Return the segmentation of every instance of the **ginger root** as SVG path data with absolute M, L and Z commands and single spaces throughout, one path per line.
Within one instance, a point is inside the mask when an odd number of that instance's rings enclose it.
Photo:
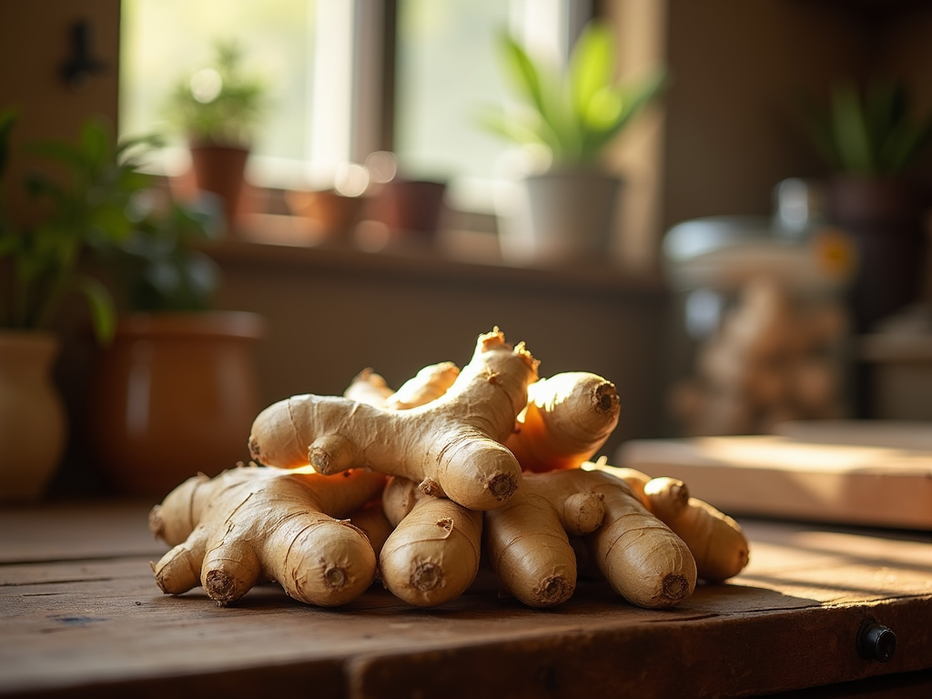
M 469 510 L 448 499 L 429 496 L 420 491 L 413 482 L 393 476 L 386 485 L 383 497 L 383 506 L 388 519 L 395 527 L 382 548 L 378 559 L 382 583 L 396 596 L 412 605 L 423 607 L 437 606 L 459 597 L 472 583 L 479 569 L 482 526 L 482 513 Z
M 150 530 L 172 547 L 153 568 L 157 584 L 167 594 L 181 594 L 201 584 L 209 597 L 222 605 L 236 601 L 261 580 L 277 581 L 293 599 L 320 606 L 342 605 L 358 597 L 369 587 L 375 576 L 376 556 L 366 534 L 344 519 L 380 493 L 386 480 L 383 475 L 358 468 L 333 477 L 307 472 L 292 472 L 251 466 L 231 469 L 211 479 L 202 475 L 186 480 L 150 511 Z
M 738 574 L 749 563 L 749 544 L 740 526 L 735 520 L 704 501 L 690 496 L 687 486 L 680 480 L 666 477 L 654 478 L 635 469 L 608 466 L 603 463 L 587 463 L 584 468 L 609 474 L 628 483 L 647 509 L 663 522 L 685 542 L 696 561 L 698 577 L 708 582 L 721 582 Z
M 588 372 L 564 372 L 549 378 L 543 378 L 528 387 L 528 403 L 517 419 L 514 431 L 504 443 L 515 455 L 524 470 L 542 472 L 558 469 L 575 468 L 592 457 L 605 442 L 617 425 L 620 408 L 619 399 L 615 386 L 604 378 Z
M 574 473 L 593 481 L 590 488 L 604 497 L 605 520 L 602 526 L 587 538 L 587 543 L 601 572 L 616 592 L 635 605 L 648 608 L 661 608 L 673 606 L 690 596 L 694 590 L 697 579 L 697 565 L 687 544 L 664 523 L 646 509 L 630 487 L 622 480 L 597 470 L 579 470 Z
M 491 566 L 505 590 L 530 607 L 552 607 L 567 601 L 575 590 L 577 575 L 576 558 L 567 533 L 579 535 L 590 533 L 602 524 L 604 512 L 601 496 L 587 489 L 589 484 L 579 477 L 580 471 L 570 470 L 543 474 L 525 473 L 520 491 L 503 507 L 486 513 L 486 533 L 485 542 Z
M 420 407 L 403 410 L 389 410 L 343 397 L 309 395 L 295 396 L 264 409 L 255 420 L 249 440 L 250 455 L 261 464 L 283 468 L 295 468 L 309 464 L 320 473 L 328 475 L 354 467 L 363 467 L 413 480 L 429 495 L 444 496 L 472 510 L 487 510 L 501 505 L 513 495 L 520 481 L 521 467 L 511 452 L 501 444 L 513 430 L 517 414 L 527 404 L 527 386 L 537 379 L 537 362 L 521 343 L 512 349 L 498 329 L 479 337 L 473 358 L 460 372 L 452 386 L 440 397 Z
M 440 605 L 458 597 L 471 585 L 479 569 L 482 525 L 482 513 L 469 510 L 448 499 L 432 497 L 419 490 L 414 482 L 400 477 L 390 477 L 383 492 L 381 504 L 387 524 L 393 528 L 378 551 L 380 575 L 383 585 L 399 598 L 415 606 L 428 607 Z M 396 410 L 410 409 L 430 402 L 445 394 L 459 374 L 459 369 L 450 361 L 425 367 L 393 393 L 382 377 L 368 370 L 358 374 L 344 394 L 380 407 Z

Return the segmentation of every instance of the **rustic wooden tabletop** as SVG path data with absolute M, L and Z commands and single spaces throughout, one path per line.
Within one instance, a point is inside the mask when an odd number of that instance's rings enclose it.
M 928 533 L 855 529 L 749 520 L 742 523 L 751 542 L 751 564 L 741 575 L 724 585 L 700 585 L 692 597 L 675 609 L 658 611 L 632 607 L 599 581 L 582 583 L 571 600 L 555 610 L 533 610 L 500 595 L 491 573 L 482 572 L 473 588 L 456 601 L 431 610 L 410 608 L 376 585 L 358 601 L 332 610 L 295 603 L 272 584 L 255 589 L 235 606 L 218 608 L 199 589 L 177 598 L 160 594 L 148 565 L 167 549 L 147 532 L 147 503 L 98 502 L 53 504 L 0 510 L 0 696 L 164 696 L 165 691 L 210 692 L 224 697 L 251 696 L 292 688 L 317 697 L 452 697 L 477 695 L 518 697 L 669 696 L 745 696 L 876 678 L 895 696 L 932 696 L 932 544 Z M 890 659 L 878 659 L 891 647 L 857 641 L 872 624 L 892 631 L 897 642 Z

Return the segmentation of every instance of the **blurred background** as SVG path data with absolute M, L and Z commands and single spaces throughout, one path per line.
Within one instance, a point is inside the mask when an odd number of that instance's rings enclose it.
M 218 278 L 208 303 L 212 311 L 248 312 L 257 324 L 239 332 L 241 355 L 213 363 L 230 405 L 242 380 L 243 415 L 295 393 L 339 394 L 367 366 L 396 387 L 427 363 L 468 361 L 477 335 L 498 325 L 511 342 L 526 341 L 544 376 L 567 370 L 589 370 L 616 382 L 622 401 L 622 418 L 604 453 L 631 439 L 666 436 L 766 433 L 785 421 L 846 418 L 932 419 L 928 208 L 932 155 L 924 146 L 932 109 L 932 2 L 921 0 L 115 0 L 0 2 L 0 106 L 18 109 L 4 196 L 10 219 L 28 221 L 37 214 L 20 182 L 34 166 L 24 145 L 42 139 L 78 140 L 88 118 L 101 115 L 116 139 L 159 133 L 163 141 L 138 163 L 161 196 L 193 206 L 214 201 L 220 232 L 194 246 L 207 256 Z M 133 454 L 149 448 L 96 423 L 101 412 L 116 412 L 140 434 L 155 412 L 140 408 L 139 376 L 155 364 L 152 344 L 128 346 L 127 360 L 104 357 L 88 331 L 85 305 L 69 300 L 52 325 L 62 342 L 51 371 L 68 415 L 64 453 L 44 491 L 57 496 L 134 489 L 103 465 L 107 443 L 123 440 Z M 540 63 L 542 84 L 569 62 L 584 87 L 555 88 L 554 99 L 581 103 L 590 120 L 611 120 L 638 98 L 637 81 L 659 74 L 659 88 L 590 160 L 563 158 L 550 141 L 508 139 L 483 126 L 483 111 L 493 106 L 523 117 L 529 93 L 505 55 L 503 36 L 510 36 Z M 564 228 L 574 242 L 533 243 L 529 181 L 539 174 L 580 170 L 605 172 L 621 182 L 605 231 L 581 247 L 582 221 L 595 205 L 576 203 Z M 242 157 L 220 166 L 234 193 L 196 173 L 211 119 L 230 126 L 242 118 L 242 129 L 223 137 Z M 137 379 L 113 379 L 126 402 L 102 406 L 100 362 L 127 365 Z M 244 457 L 248 424 L 216 428 L 229 447 L 216 469 Z M 611 45 L 594 44 L 586 61 L 573 50 L 593 18 L 609 29 Z M 617 94 L 596 84 L 605 71 L 635 87 Z M 137 308 L 114 287 L 121 318 Z M 173 443 L 161 461 L 180 460 L 186 450 Z M 11 260 L 0 257 L 0 273 L 12 279 Z M 186 111 L 214 104 L 214 116 Z M 230 376 L 239 362 L 248 377 Z

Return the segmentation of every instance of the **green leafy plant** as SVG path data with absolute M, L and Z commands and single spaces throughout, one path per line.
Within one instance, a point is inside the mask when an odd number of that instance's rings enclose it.
M 47 141 L 30 145 L 27 150 L 65 174 L 57 178 L 44 172 L 27 175 L 25 183 L 26 191 L 37 207 L 39 223 L 18 226 L 0 209 L 0 263 L 9 264 L 12 272 L 0 285 L 0 326 L 27 329 L 41 329 L 50 327 L 69 293 L 80 292 L 88 302 L 97 339 L 108 341 L 114 330 L 115 308 L 109 291 L 98 279 L 82 271 L 81 263 L 90 250 L 107 247 L 127 238 L 134 224 L 125 214 L 134 195 L 148 186 L 148 179 L 138 171 L 131 152 L 142 143 L 143 139 L 114 144 L 103 122 L 92 120 L 85 123 L 76 142 Z M 18 117 L 16 111 L 8 109 L 0 113 L 0 182 L 4 179 L 11 152 L 11 134 Z
M 113 270 L 113 281 L 120 285 L 132 311 L 182 311 L 207 309 L 220 277 L 215 263 L 200 248 L 201 243 L 219 235 L 221 215 L 218 204 L 205 197 L 195 206 L 172 202 L 158 207 L 152 178 L 140 170 L 140 155 L 160 144 L 160 139 L 149 136 L 115 142 L 106 124 L 94 119 L 84 123 L 77 142 L 48 141 L 29 145 L 27 150 L 58 170 L 57 177 L 45 172 L 28 174 L 24 186 L 38 209 L 39 223 L 18 227 L 0 208 L 0 264 L 7 265 L 13 273 L 0 278 L 0 327 L 38 329 L 51 327 L 67 295 L 80 292 L 88 302 L 95 334 L 99 342 L 108 343 L 115 329 L 116 304 L 108 286 L 86 270 L 85 260 L 92 260 L 104 271 Z M 11 151 L 11 134 L 18 116 L 14 110 L 0 111 L 0 183 L 4 178 Z
M 220 279 L 219 267 L 201 247 L 204 242 L 217 238 L 221 230 L 219 205 L 205 198 L 191 205 L 184 205 L 174 202 L 160 204 L 152 196 L 135 200 L 131 213 L 135 224 L 131 233 L 117 243 L 99 251 L 101 259 L 114 270 L 116 282 L 123 288 L 130 310 L 141 312 L 178 312 L 203 311 L 209 308 Z
M 234 42 L 226 41 L 215 44 L 213 65 L 203 68 L 177 83 L 170 96 L 168 104 L 168 118 L 193 143 L 246 147 L 251 143 L 257 125 L 265 112 L 267 87 L 263 81 L 244 72 L 242 48 Z
M 615 41 L 610 25 L 595 19 L 584 28 L 572 50 L 569 62 L 565 68 L 534 59 L 513 36 L 506 34 L 502 37 L 503 60 L 506 71 L 521 103 L 517 109 L 490 108 L 481 115 L 482 124 L 492 132 L 520 144 L 542 146 L 548 150 L 554 165 L 593 165 L 606 147 L 643 108 L 662 92 L 666 83 L 665 71 L 659 71 L 630 85 L 615 79 Z
M 809 97 L 804 97 L 803 107 L 811 137 L 826 164 L 836 172 L 868 176 L 901 174 L 912 165 L 928 144 L 932 131 L 932 115 L 921 118 L 912 115 L 909 94 L 904 86 L 887 80 L 875 79 L 861 92 L 851 80 L 837 82 L 832 87 L 828 104 L 824 107 Z

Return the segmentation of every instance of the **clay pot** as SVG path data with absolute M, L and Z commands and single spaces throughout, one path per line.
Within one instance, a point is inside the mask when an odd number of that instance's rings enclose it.
M 213 476 L 249 458 L 247 444 L 250 428 L 260 406 L 252 353 L 255 344 L 265 333 L 264 319 L 251 313 L 211 312 L 168 314 L 134 314 L 120 319 L 113 344 L 99 354 L 92 377 L 86 427 L 90 448 L 115 491 L 126 494 L 161 498 L 184 480 L 201 472 Z
M 333 190 L 305 191 L 291 190 L 284 195 L 292 215 L 303 217 L 313 222 L 319 229 L 322 239 L 332 242 L 345 243 L 349 241 L 351 231 L 358 218 L 366 199 L 360 196 L 345 196 Z
M 430 242 L 439 230 L 447 186 L 444 182 L 424 180 L 409 180 L 398 178 L 381 185 L 371 198 L 366 214 L 367 218 L 383 223 L 391 233 L 392 237 L 398 240 L 412 239 Z
M 195 144 L 190 147 L 194 184 L 197 190 L 215 194 L 222 199 L 228 230 L 234 231 L 240 209 L 240 202 L 244 189 L 244 175 L 249 153 L 247 149 L 237 147 L 205 144 Z
M 52 367 L 59 350 L 60 339 L 52 332 L 1 330 L 0 335 L 0 502 L 31 502 L 39 500 L 44 494 L 62 459 L 67 435 L 67 419 L 63 401 L 51 378 Z

